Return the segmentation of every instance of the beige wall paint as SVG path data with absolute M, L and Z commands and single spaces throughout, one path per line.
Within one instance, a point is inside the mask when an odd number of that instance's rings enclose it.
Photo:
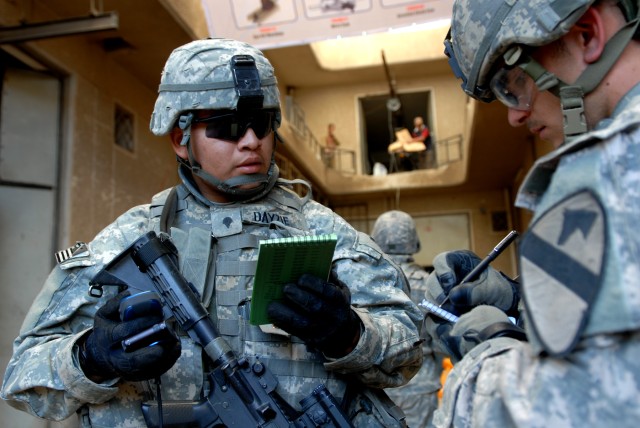
M 389 89 L 383 81 L 343 86 L 295 88 L 294 101 L 305 111 L 306 122 L 314 135 L 323 143 L 327 130 L 327 124 L 336 123 L 336 135 L 340 140 L 342 148 L 356 151 L 357 171 L 362 172 L 362 142 L 360 137 L 362 124 L 359 109 L 359 98 L 366 96 L 387 94 Z M 445 75 L 427 76 L 423 79 L 412 79 L 398 83 L 397 93 L 404 93 L 428 90 L 432 92 L 433 130 L 434 135 L 440 139 L 464 133 L 467 97 L 459 88 L 459 84 L 453 76 Z M 380 74 L 384 76 L 384 71 L 381 66 Z
M 405 196 L 401 193 L 393 197 L 383 197 L 368 199 L 359 203 L 365 207 L 359 211 L 367 218 L 358 218 L 356 213 L 357 224 L 363 225 L 359 229 L 369 234 L 375 221 L 380 214 L 390 210 L 399 210 L 404 211 L 416 217 L 465 214 L 469 216 L 470 249 L 482 257 L 488 254 L 502 238 L 506 235 L 509 231 L 493 231 L 491 213 L 505 211 L 511 219 L 513 210 L 510 205 L 509 196 L 505 190 L 461 193 L 457 192 L 432 194 L 428 195 L 409 195 Z M 516 244 L 512 244 L 510 248 L 491 264 L 496 268 L 503 271 L 508 275 L 516 276 Z M 347 205 L 342 207 L 336 207 L 336 211 L 348 219 L 355 211 L 347 209 Z M 427 241 L 422 245 L 430 245 Z M 513 227 L 513 221 L 509 226 Z M 454 250 L 460 248 L 450 248 Z
M 155 193 L 177 182 L 175 157 L 167 138 L 153 137 L 148 126 L 156 95 L 147 82 L 141 82 L 116 63 L 100 46 L 89 44 L 83 37 L 61 37 L 25 43 L 27 50 L 41 63 L 60 76 L 64 82 L 63 149 L 63 168 L 61 220 L 61 248 L 80 240 L 89 240 L 118 215 L 134 205 L 148 202 Z M 135 115 L 135 152 L 131 154 L 114 143 L 114 111 L 116 102 Z M 16 21 L 24 11 L 9 8 L 11 2 L 1 2 L 0 10 L 8 12 L 2 18 L 2 22 Z M 38 19 L 55 19 L 50 10 L 40 9 L 40 3 L 34 2 L 30 13 Z

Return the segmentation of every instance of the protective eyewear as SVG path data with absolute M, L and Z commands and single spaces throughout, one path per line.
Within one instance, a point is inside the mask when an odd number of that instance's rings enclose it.
M 246 133 L 250 127 L 259 139 L 266 137 L 271 132 L 275 130 L 276 114 L 276 110 L 265 110 L 261 109 L 252 111 L 222 113 L 218 112 L 214 115 L 207 117 L 194 119 L 192 123 L 206 123 L 205 135 L 209 138 L 238 142 Z
M 490 88 L 496 98 L 509 108 L 522 111 L 530 111 L 537 92 L 549 90 L 557 96 L 559 92 L 559 87 L 566 85 L 531 57 L 523 54 L 522 48 L 518 46 L 509 50 L 504 56 L 504 64 L 494 75 L 490 81 Z
M 521 67 L 517 66 L 512 68 L 501 68 L 492 78 L 490 82 L 490 87 L 496 98 L 509 108 L 521 111 L 530 111 L 532 106 L 533 100 L 537 91 L 537 87 L 532 77 L 525 72 Z

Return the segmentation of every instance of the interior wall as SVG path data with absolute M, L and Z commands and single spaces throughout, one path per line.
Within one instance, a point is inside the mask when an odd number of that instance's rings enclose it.
M 171 148 L 168 137 L 154 137 L 149 130 L 149 119 L 155 98 L 154 94 L 129 79 L 124 72 L 113 67 L 110 78 L 90 80 L 78 74 L 70 80 L 75 94 L 72 98 L 70 109 L 72 155 L 70 159 L 73 171 L 68 189 L 71 195 L 69 216 L 70 232 L 74 235 L 71 239 L 89 239 L 99 230 L 127 209 L 135 205 L 149 202 L 154 193 L 177 183 L 175 156 Z M 135 152 L 130 152 L 116 145 L 114 141 L 114 111 L 116 102 L 134 114 Z
M 154 137 L 149 130 L 149 122 L 156 95 L 146 82 L 141 82 L 121 67 L 100 47 L 89 44 L 81 38 L 68 37 L 51 39 L 29 43 L 29 47 L 40 60 L 67 77 L 66 84 L 64 121 L 65 173 L 63 184 L 64 203 L 62 207 L 63 221 L 61 228 L 64 232 L 60 246 L 69 245 L 78 240 L 89 240 L 118 215 L 134 205 L 148 202 L 155 193 L 177 182 L 175 157 L 167 137 Z M 116 103 L 124 107 L 134 115 L 135 149 L 131 153 L 116 145 L 114 137 L 114 119 Z
M 367 82 L 356 85 L 319 87 L 300 87 L 295 90 L 295 101 L 305 112 L 305 119 L 311 131 L 322 142 L 329 123 L 334 123 L 336 127 L 335 133 L 341 144 L 341 148 L 355 151 L 357 160 L 361 161 L 361 119 L 359 115 L 358 98 L 368 95 L 388 94 L 389 89 L 384 80 L 377 82 Z M 462 117 L 468 97 L 460 90 L 458 81 L 451 74 L 446 74 L 430 76 L 425 73 L 425 77 L 410 79 L 398 82 L 397 87 L 398 93 L 430 90 L 432 98 L 433 118 L 432 130 L 437 139 L 463 134 L 465 121 Z M 362 163 L 358 161 L 357 172 L 362 174 Z M 384 78 L 384 69 L 380 68 L 381 77 Z
M 470 249 L 482 257 L 489 253 L 502 238 L 515 226 L 512 214 L 513 210 L 506 190 L 497 189 L 492 191 L 472 192 L 463 193 L 455 192 L 444 192 L 426 195 L 402 195 L 374 197 L 357 203 L 358 211 L 353 211 L 347 203 L 334 209 L 349 221 L 353 218 L 361 231 L 370 233 L 378 216 L 389 210 L 399 210 L 404 211 L 415 217 L 441 216 L 456 215 L 463 213 L 469 215 L 469 248 L 450 248 L 446 250 L 465 249 Z M 517 275 L 516 250 L 516 243 L 493 262 L 492 266 L 512 276 Z M 509 221 L 507 230 L 493 230 L 492 213 L 505 212 Z M 441 243 L 436 243 L 437 247 L 442 248 Z M 428 241 L 421 245 L 431 245 Z
M 513 210 L 512 197 L 515 191 L 509 188 L 467 193 L 441 191 L 433 193 L 400 192 L 393 196 L 377 196 L 373 194 L 365 198 L 341 200 L 334 209 L 358 229 L 369 234 L 377 216 L 388 210 L 397 209 L 405 211 L 415 217 L 453 215 L 465 213 L 469 216 L 469 249 L 482 256 L 487 255 L 510 230 L 528 222 L 527 213 Z M 300 87 L 295 89 L 295 101 L 305 112 L 305 119 L 312 132 L 322 141 L 329 123 L 336 123 L 336 134 L 344 148 L 356 151 L 356 159 L 360 159 L 360 122 L 358 107 L 358 96 L 388 93 L 388 88 L 383 81 L 378 83 L 365 83 L 351 86 L 325 87 Z M 432 90 L 433 125 L 432 130 L 437 140 L 460 134 L 469 136 L 469 124 L 466 117 L 469 106 L 468 98 L 459 87 L 459 81 L 449 74 L 429 75 L 425 73 L 424 77 L 398 82 L 398 93 L 422 90 Z M 511 276 L 517 275 L 516 243 L 491 265 Z M 508 230 L 493 231 L 491 214 L 496 212 L 505 212 L 508 219 Z M 361 163 L 357 171 L 361 171 Z

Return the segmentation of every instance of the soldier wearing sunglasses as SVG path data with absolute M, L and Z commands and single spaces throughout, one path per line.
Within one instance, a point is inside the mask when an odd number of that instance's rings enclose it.
M 429 276 L 427 298 L 441 304 L 461 317 L 454 325 L 429 316 L 425 322 L 434 341 L 457 362 L 446 382 L 442 406 L 434 418 L 435 426 L 570 427 L 634 426 L 640 415 L 640 299 L 637 285 L 640 272 L 640 238 L 636 231 L 640 210 L 640 40 L 637 0 L 455 0 L 450 32 L 445 41 L 445 53 L 466 94 L 487 103 L 497 99 L 508 108 L 508 122 L 513 126 L 525 126 L 539 138 L 552 143 L 555 149 L 535 162 L 519 191 L 516 204 L 535 213 L 531 225 L 519 244 L 520 285 L 490 268 L 470 283 L 458 284 L 481 259 L 469 252 L 451 251 L 434 258 L 435 272 Z M 518 340 L 506 332 L 513 327 L 506 314 L 519 309 L 527 340 Z
M 405 384 L 419 369 L 422 359 L 418 329 L 423 314 L 404 292 L 409 290 L 404 275 L 368 236 L 358 232 L 334 212 L 311 199 L 311 189 L 302 197 L 291 190 L 292 182 L 281 179 L 274 158 L 281 119 L 279 91 L 273 68 L 260 51 L 244 43 L 219 38 L 195 41 L 175 49 L 166 62 L 150 126 L 154 135 L 167 136 L 177 156 L 181 184 L 156 195 L 150 204 L 132 208 L 98 234 L 92 242 L 59 254 L 59 262 L 27 316 L 4 379 L 2 396 L 13 406 L 43 418 L 61 420 L 78 413 L 82 427 L 145 427 L 140 403 L 160 399 L 197 401 L 209 391 L 208 364 L 199 345 L 177 326 L 169 323 L 170 334 L 150 346 L 124 353 L 120 341 L 157 323 L 162 316 L 153 305 L 141 305 L 125 320 L 118 314 L 123 295 L 107 286 L 100 297 L 89 293 L 89 282 L 101 268 L 148 230 L 169 234 L 179 253 L 181 272 L 194 287 L 223 338 L 240 358 L 262 361 L 278 379 L 277 393 L 296 410 L 317 385 L 324 384 L 356 427 L 402 427 L 402 414 L 375 389 Z M 285 301 L 269 306 L 270 320 L 288 334 L 276 334 L 249 323 L 250 300 L 260 239 L 333 233 L 339 236 L 329 280 L 304 274 L 296 284 L 285 285 Z

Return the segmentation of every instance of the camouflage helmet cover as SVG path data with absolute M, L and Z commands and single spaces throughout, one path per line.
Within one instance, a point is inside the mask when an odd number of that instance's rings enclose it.
M 402 211 L 392 210 L 381 214 L 375 222 L 371 236 L 386 254 L 416 254 L 420 249 L 420 243 L 416 228 L 415 222 L 410 215 Z
M 520 45 L 536 47 L 547 44 L 564 36 L 595 0 L 457 0 L 454 5 L 449 39 L 451 46 L 452 61 L 456 62 L 464 80 L 463 88 L 468 95 L 486 101 L 491 101 L 495 98 L 489 89 L 490 74 L 496 63 L 512 46 Z
M 273 67 L 260 50 L 246 43 L 228 39 L 204 39 L 191 42 L 175 49 L 168 58 L 162 73 L 158 97 L 156 101 L 150 124 L 151 131 L 156 135 L 165 135 L 172 129 L 181 113 L 194 110 L 225 109 L 236 109 L 239 98 L 234 82 L 231 60 L 234 55 L 248 55 L 253 57 L 258 71 L 263 98 L 263 108 L 280 108 L 279 92 Z

